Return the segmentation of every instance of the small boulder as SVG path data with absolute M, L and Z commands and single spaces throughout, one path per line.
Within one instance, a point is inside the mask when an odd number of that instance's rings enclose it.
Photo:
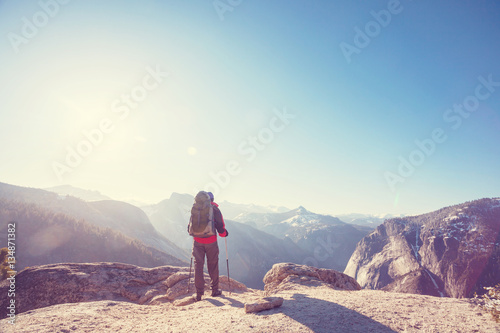
M 279 297 L 267 297 L 253 303 L 246 303 L 244 304 L 244 308 L 246 313 L 254 313 L 279 307 L 283 304 L 283 298 Z

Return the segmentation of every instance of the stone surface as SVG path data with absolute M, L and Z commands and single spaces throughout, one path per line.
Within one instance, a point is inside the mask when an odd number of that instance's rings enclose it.
M 319 269 L 314 267 L 303 265 L 299 265 L 291 263 L 281 263 L 273 265 L 270 271 L 265 275 L 263 280 L 265 284 L 265 291 L 269 293 L 292 288 L 296 284 L 312 286 L 327 286 L 334 289 L 341 290 L 360 290 L 361 288 L 359 284 L 353 278 L 335 270 L 325 269 Z
M 246 313 L 253 313 L 271 309 L 279 307 L 283 304 L 283 298 L 281 297 L 267 297 L 253 303 L 245 303 L 244 305 L 244 309 Z
M 97 301 L 103 300 L 132 302 L 139 304 L 149 305 L 170 302 L 186 295 L 191 295 L 194 291 L 193 275 L 190 288 L 188 293 L 188 267 L 164 266 L 152 268 L 144 268 L 128 264 L 116 263 L 66 263 L 29 267 L 16 275 L 16 313 L 22 313 L 31 310 L 58 304 Z M 0 300 L 0 318 L 5 318 L 9 298 L 3 296 Z M 237 281 L 231 279 L 231 287 L 234 292 L 242 292 L 247 290 L 246 286 Z M 0 284 L 0 293 L 4 295 L 8 294 L 8 285 L 6 280 Z M 220 289 L 227 290 L 227 277 L 220 275 Z M 205 291 L 210 293 L 210 286 L 205 283 Z M 210 278 L 205 273 L 205 281 L 209 284 Z
M 167 287 L 170 288 L 181 280 L 190 278 L 189 277 L 189 272 L 178 272 L 173 274 L 167 278 L 166 283 Z M 192 272 L 192 279 L 194 276 L 194 272 Z
M 167 298 L 172 301 L 179 297 L 188 293 L 188 281 L 189 280 L 185 279 L 180 281 L 167 290 L 166 293 Z M 190 286 L 190 290 L 191 292 L 195 290 L 194 286 L 192 283 Z
M 358 332 L 362 333 L 427 332 L 449 333 L 464 332 L 498 333 L 500 327 L 487 312 L 465 300 L 386 292 L 378 290 L 363 290 L 352 292 L 340 291 L 325 287 L 310 287 L 298 285 L 296 289 L 281 292 L 275 296 L 283 297 L 285 303 L 279 308 L 258 313 L 245 313 L 244 303 L 255 303 L 264 296 L 262 291 L 251 291 L 227 297 L 208 298 L 203 301 L 181 306 L 175 306 L 169 302 L 155 306 L 139 305 L 131 302 L 105 301 L 60 304 L 26 312 L 18 315 L 14 325 L 9 323 L 8 318 L 0 320 L 0 333 L 64 332 L 180 332 L 184 333 L 215 332 L 322 332 L 335 333 Z
M 11 324 L 8 318 L 0 320 L 0 333 L 63 332 L 83 331 L 94 332 L 279 332 L 426 332 L 466 332 L 499 333 L 499 327 L 489 314 L 468 300 L 384 292 L 379 290 L 366 290 L 352 291 L 336 290 L 318 279 L 312 279 L 309 275 L 279 274 L 280 278 L 286 276 L 281 283 L 290 285 L 297 281 L 293 288 L 281 291 L 275 295 L 284 298 L 284 303 L 279 309 L 255 314 L 244 312 L 244 305 L 260 303 L 266 295 L 260 290 L 252 290 L 227 296 L 213 298 L 207 297 L 205 301 L 188 304 L 190 295 L 182 296 L 172 303 L 164 294 L 155 296 L 146 302 L 157 306 L 142 305 L 129 301 L 107 300 L 59 304 L 23 312 L 16 315 L 15 324 Z M 143 285 L 143 281 L 155 281 L 166 288 L 166 275 L 164 269 L 159 267 L 143 276 L 133 276 L 128 279 L 138 285 Z M 73 268 L 74 275 L 91 276 L 101 271 L 104 275 L 110 267 L 105 268 L 96 265 L 94 274 L 87 270 Z M 34 302 L 38 301 L 34 294 L 22 296 Z M 295 272 L 314 271 L 299 266 Z M 102 288 L 107 288 L 106 284 L 112 282 L 103 280 Z M 312 287 L 302 284 L 319 284 Z M 65 281 L 58 281 L 54 282 L 64 285 Z M 126 271 L 133 273 L 127 265 Z

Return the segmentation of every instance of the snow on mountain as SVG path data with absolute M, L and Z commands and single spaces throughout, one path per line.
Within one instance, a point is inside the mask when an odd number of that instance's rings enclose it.
M 337 218 L 327 215 L 317 214 L 309 211 L 300 205 L 298 208 L 286 212 L 276 213 L 262 213 L 248 212 L 242 213 L 235 217 L 234 220 L 252 225 L 260 229 L 271 233 L 278 237 L 282 237 L 286 236 L 286 233 L 282 234 L 279 230 L 285 231 L 287 229 L 291 227 L 298 227 L 313 226 L 320 227 L 326 225 L 332 225 L 345 224 Z
M 235 220 L 255 227 L 272 235 L 282 239 L 289 239 L 305 251 L 309 252 L 313 255 L 307 259 L 307 263 L 317 267 L 328 268 L 339 270 L 343 270 L 356 246 L 357 242 L 372 229 L 362 230 L 350 224 L 348 224 L 333 216 L 313 213 L 302 206 L 297 208 L 283 213 L 243 213 L 237 216 Z

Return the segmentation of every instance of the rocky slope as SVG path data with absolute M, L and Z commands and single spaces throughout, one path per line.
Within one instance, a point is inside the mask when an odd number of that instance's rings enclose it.
M 89 287 L 87 294 L 102 297 L 93 301 L 91 296 L 87 302 L 56 304 L 18 314 L 13 325 L 6 319 L 0 320 L 0 331 L 8 333 L 37 332 L 239 332 L 424 332 L 470 332 L 495 333 L 499 331 L 500 325 L 470 300 L 463 300 L 369 290 L 343 290 L 340 280 L 323 281 L 321 277 L 345 279 L 341 273 L 331 271 L 316 275 L 315 269 L 294 264 L 281 264 L 274 267 L 267 276 L 272 288 L 267 287 L 268 292 L 253 290 L 229 294 L 225 291 L 222 297 L 206 297 L 200 302 L 192 303 L 170 302 L 163 296 L 154 296 L 142 306 L 135 301 L 110 300 Z M 162 288 L 171 276 L 182 275 L 185 271 L 175 273 L 164 267 L 146 271 L 138 268 L 98 267 L 81 268 L 66 266 L 63 270 L 69 270 L 67 278 L 78 285 L 90 280 L 93 273 L 103 284 L 112 283 L 120 290 L 127 290 L 139 298 L 157 287 Z M 284 300 L 281 307 L 257 313 L 245 313 L 245 305 L 257 302 L 267 296 L 279 297 Z M 115 275 L 98 274 L 99 269 L 108 274 L 114 270 L 126 270 Z M 158 304 L 145 305 L 155 299 L 165 301 Z M 109 297 L 114 289 L 108 287 Z M 64 284 L 66 280 L 57 280 Z M 56 288 L 45 286 L 51 290 Z M 183 283 L 184 279 L 176 283 Z
M 491 286 L 500 282 L 500 207 L 500 199 L 482 199 L 441 209 L 434 212 L 418 216 L 390 219 L 359 242 L 344 272 L 357 280 L 362 287 L 368 288 L 422 293 L 430 295 L 457 297 L 471 297 L 476 292 L 481 292 L 483 286 Z

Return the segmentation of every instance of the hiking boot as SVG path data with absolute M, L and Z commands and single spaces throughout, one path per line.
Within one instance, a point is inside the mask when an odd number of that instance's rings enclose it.
M 201 301 L 203 293 L 197 293 L 195 297 L 193 294 L 193 298 L 195 302 L 200 301 Z
M 212 294 L 211 295 L 212 297 L 216 297 L 222 295 L 222 291 L 219 289 L 215 289 L 217 290 L 212 290 Z

